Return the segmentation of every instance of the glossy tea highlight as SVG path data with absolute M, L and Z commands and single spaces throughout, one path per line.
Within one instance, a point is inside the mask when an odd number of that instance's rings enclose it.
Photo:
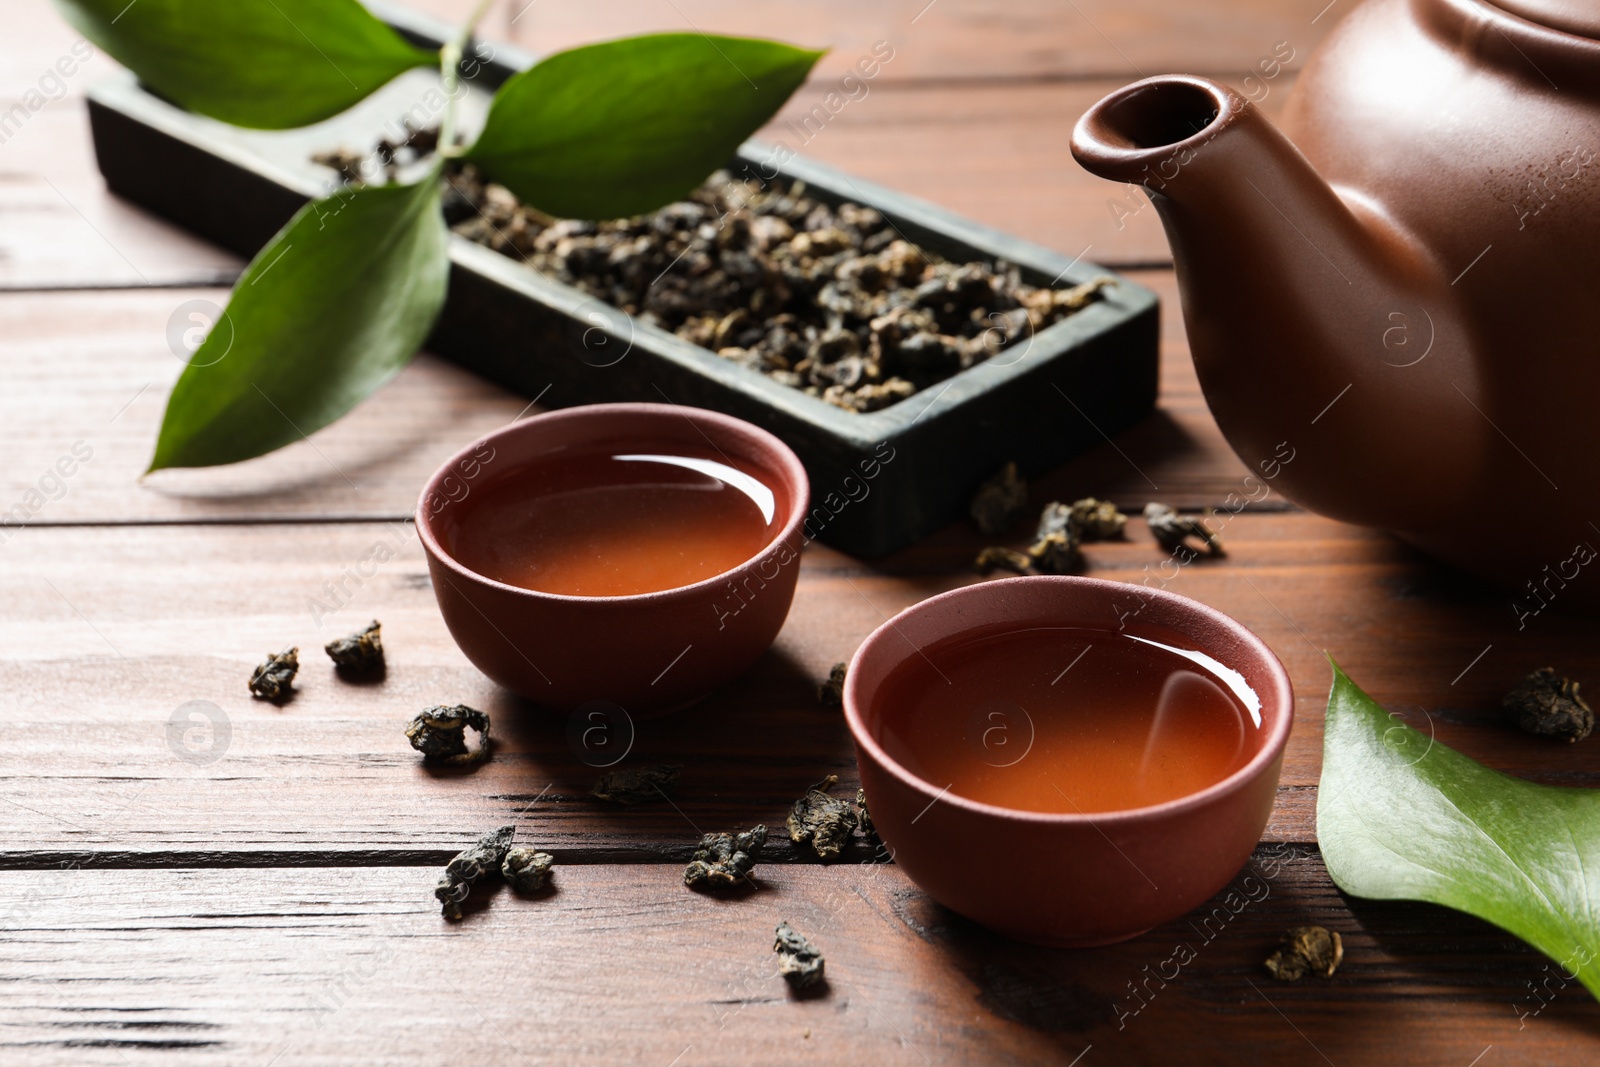
M 1258 750 L 1262 702 L 1239 673 L 1206 654 L 1183 647 L 1182 638 L 1171 633 L 1009 625 L 960 635 L 933 643 L 897 665 L 884 680 L 873 704 L 879 715 L 877 735 L 885 752 L 912 774 L 955 795 L 1006 808 L 1058 814 L 1087 814 L 1147 807 L 1199 792 L 1240 770 Z
M 778 534 L 784 503 L 756 470 L 722 456 L 601 448 L 586 451 L 557 453 L 518 468 L 468 496 L 453 511 L 443 532 L 445 547 L 460 564 L 495 581 L 541 592 L 586 597 L 635 595 L 682 587 L 725 573 L 759 554 Z

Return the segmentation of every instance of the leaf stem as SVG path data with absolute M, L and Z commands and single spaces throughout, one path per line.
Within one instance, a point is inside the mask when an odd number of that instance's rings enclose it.
M 480 0 L 455 37 L 440 49 L 441 78 L 446 100 L 445 112 L 442 118 L 437 152 L 440 157 L 448 159 L 461 155 L 465 148 L 455 144 L 456 104 L 460 89 L 460 64 L 466 45 L 470 41 L 478 23 L 495 0 Z

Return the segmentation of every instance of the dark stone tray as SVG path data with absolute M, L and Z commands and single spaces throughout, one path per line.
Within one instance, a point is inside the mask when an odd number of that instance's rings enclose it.
M 878 412 L 848 413 L 721 358 L 462 237 L 452 237 L 449 300 L 427 346 L 432 351 L 553 407 L 609 400 L 668 401 L 725 411 L 771 430 L 794 448 L 811 475 L 813 496 L 808 534 L 857 555 L 893 552 L 963 514 L 974 488 L 1008 459 L 1036 475 L 1098 444 L 1153 410 L 1158 385 L 1158 306 L 1154 293 L 1123 278 L 1105 299 L 949 380 Z M 306 200 L 331 190 L 330 172 L 308 161 L 314 151 L 346 146 L 364 149 L 415 102 L 428 73 L 415 70 L 339 117 L 297 131 L 243 131 L 181 110 L 143 89 L 125 73 L 90 90 L 89 111 L 98 164 L 112 191 L 242 255 L 254 255 Z M 1106 272 L 819 164 L 796 159 L 779 169 L 828 201 L 850 200 L 877 208 L 912 241 L 953 260 L 1002 258 L 1018 265 L 1029 284 L 1075 284 Z M 470 82 L 473 92 L 463 105 L 463 125 L 473 129 L 495 87 L 534 58 L 496 43 Z M 373 4 L 378 14 L 419 44 L 436 47 L 449 27 L 408 10 Z M 732 165 L 752 166 L 771 159 L 769 147 L 751 141 Z

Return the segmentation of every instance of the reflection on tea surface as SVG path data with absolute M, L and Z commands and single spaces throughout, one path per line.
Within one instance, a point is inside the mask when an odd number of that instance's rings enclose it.
M 443 539 L 448 552 L 464 566 L 491 579 L 537 591 L 578 596 L 632 595 L 680 587 L 722 574 L 756 556 L 777 535 L 778 498 L 754 470 L 732 465 L 725 457 L 691 454 L 651 454 L 605 450 L 557 455 L 521 467 L 475 491 L 449 513 Z
M 891 758 L 919 777 L 954 794 L 1008 808 L 1064 814 L 1115 811 L 1160 803 L 1200 791 L 1239 770 L 1256 751 L 1253 736 L 1261 724 L 1261 702 L 1241 675 L 1207 655 L 1181 648 L 1178 637 L 1081 628 L 1022 627 L 989 630 L 936 642 L 894 668 L 874 697 L 878 739 Z

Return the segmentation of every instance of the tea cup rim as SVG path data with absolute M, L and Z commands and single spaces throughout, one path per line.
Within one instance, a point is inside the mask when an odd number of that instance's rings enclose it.
M 1130 584 L 1083 576 L 1033 575 L 975 583 L 944 592 L 913 604 L 879 626 L 862 642 L 848 665 L 842 703 L 847 725 L 856 744 L 867 750 L 879 765 L 931 803 L 944 802 L 978 816 L 1049 826 L 1121 826 L 1162 819 L 1202 807 L 1245 786 L 1264 773 L 1281 757 L 1294 723 L 1294 697 L 1291 679 L 1277 656 L 1259 636 L 1232 617 L 1198 601 L 1164 590 L 1139 587 L 1140 594 L 1229 631 L 1260 660 L 1271 688 L 1261 694 L 1264 704 L 1270 701 L 1281 709 L 1259 749 L 1244 765 L 1226 777 L 1202 789 L 1156 804 L 1097 812 L 1050 813 L 1008 807 L 971 799 L 937 786 L 906 768 L 886 751 L 868 727 L 860 700 L 860 662 L 892 637 L 902 645 L 907 641 L 894 628 L 904 618 L 931 610 L 944 603 L 965 598 L 998 596 L 1019 583 L 1046 584 L 1092 591 L 1103 596 L 1129 592 Z M 955 636 L 964 631 L 955 629 L 945 636 Z M 896 664 L 910 657 L 901 655 Z

